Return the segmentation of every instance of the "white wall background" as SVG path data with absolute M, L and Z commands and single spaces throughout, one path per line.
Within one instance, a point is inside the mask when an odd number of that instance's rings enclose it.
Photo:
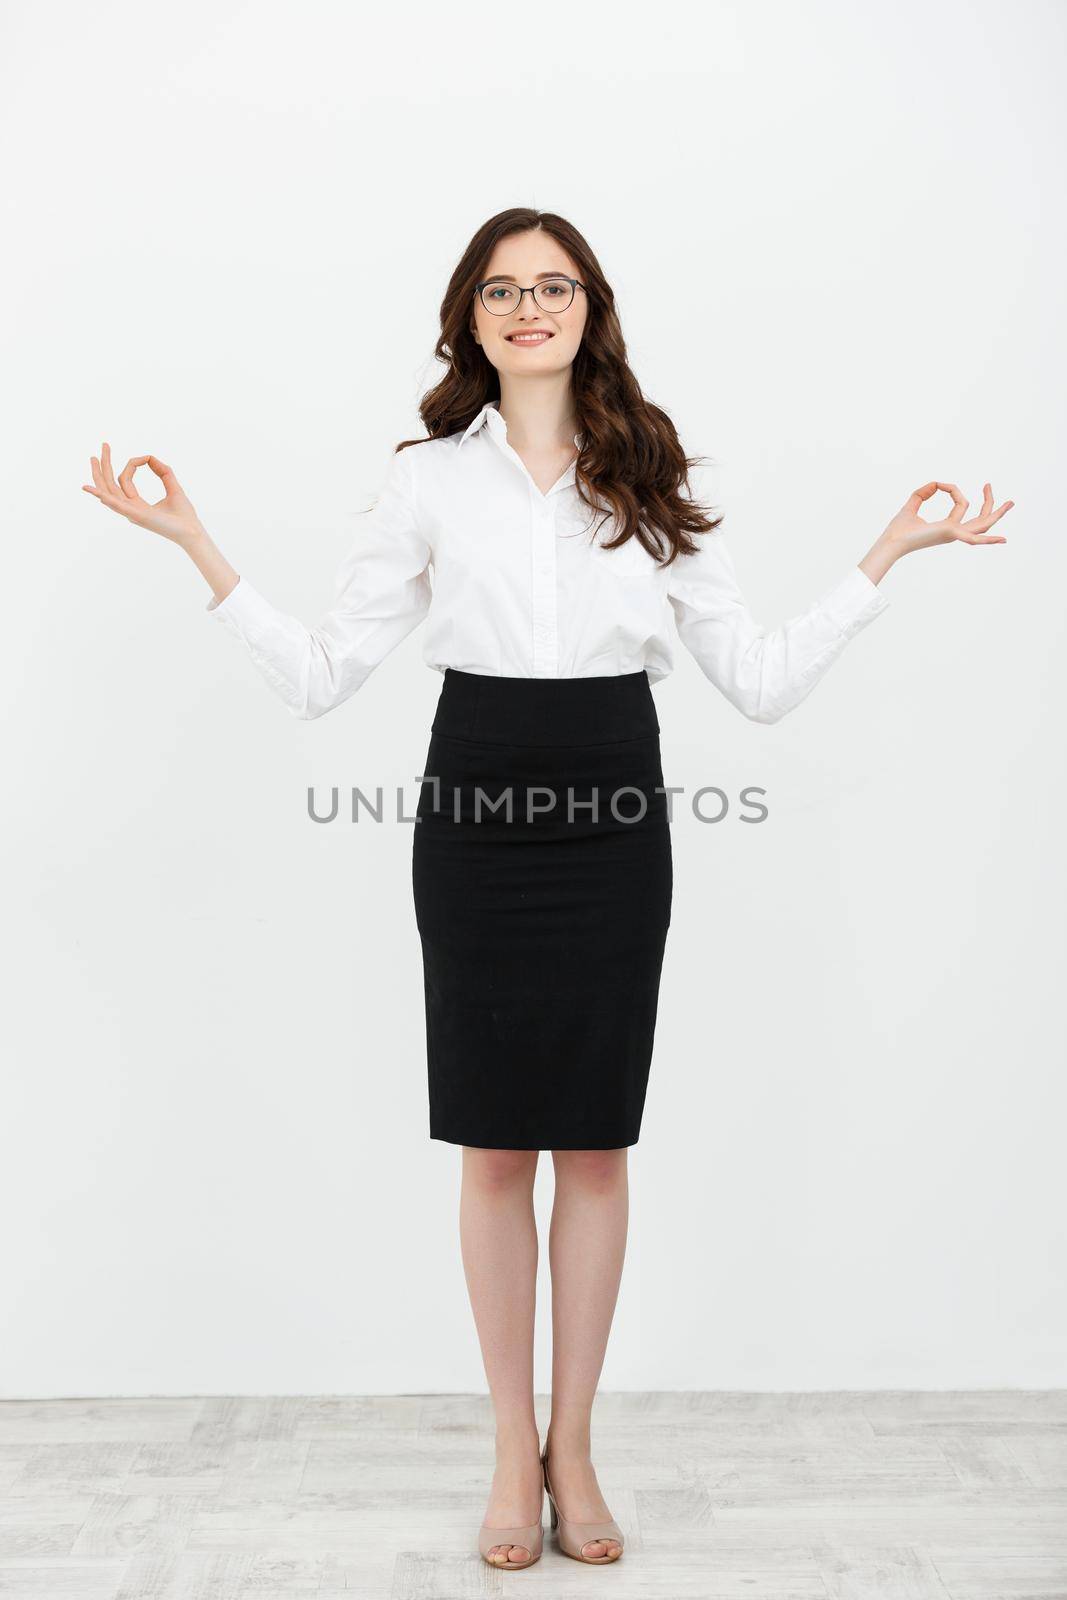
M 420 954 L 410 894 L 411 825 L 314 827 L 305 814 L 307 785 L 402 786 L 413 808 L 440 680 L 423 666 L 417 632 L 330 718 L 297 724 L 204 608 L 211 592 L 180 551 L 108 514 L 79 488 L 104 437 L 119 461 L 153 450 L 173 465 L 222 549 L 278 605 L 316 621 L 354 525 L 435 374 L 436 309 L 455 261 L 483 218 L 512 203 L 562 211 L 585 232 L 617 289 L 634 370 L 707 465 L 696 483 L 720 507 L 753 612 L 770 624 L 803 608 L 858 560 L 911 490 L 933 476 L 1015 500 L 1002 548 L 949 547 L 909 557 L 884 580 L 892 603 L 802 707 L 773 729 L 744 722 L 679 647 L 676 674 L 656 689 L 668 783 L 767 787 L 768 824 L 674 822 L 675 901 L 645 1124 L 632 1158 L 632 1235 L 604 1388 L 1044 1387 L 1067 1383 L 1062 1053 L 1064 440 L 1064 7 L 1054 3 L 576 5 L 554 31 L 530 11 L 342 5 L 104 4 L 6 7 L 3 25 L 3 364 L 5 935 L 0 1391 L 24 1396 L 481 1390 L 485 1386 L 458 1253 L 458 1150 L 428 1140 Z M 549 1384 L 547 1275 L 540 1307 L 538 1386 Z M 546 1221 L 553 1177 L 544 1155 L 536 1195 Z

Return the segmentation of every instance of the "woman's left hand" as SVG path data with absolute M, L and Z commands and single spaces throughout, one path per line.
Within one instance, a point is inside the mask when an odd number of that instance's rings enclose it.
M 985 484 L 981 510 L 974 516 L 964 521 L 969 505 L 956 485 L 934 481 L 924 485 L 912 493 L 859 564 L 860 569 L 877 584 L 897 559 L 915 550 L 956 541 L 977 545 L 1006 543 L 1004 536 L 988 534 L 987 530 L 1015 505 L 1010 499 L 994 510 L 991 484 Z M 919 507 L 939 490 L 947 492 L 953 500 L 953 509 L 943 521 L 927 522 L 919 515 Z
M 1015 504 L 1010 499 L 994 510 L 991 484 L 985 483 L 981 509 L 977 514 L 964 521 L 969 505 L 956 484 L 934 482 L 925 485 L 915 491 L 886 527 L 881 537 L 895 547 L 899 556 L 915 550 L 959 540 L 974 545 L 1006 542 L 1005 537 L 987 534 L 987 530 Z M 919 514 L 919 507 L 939 490 L 947 492 L 953 500 L 953 509 L 943 521 L 925 522 Z

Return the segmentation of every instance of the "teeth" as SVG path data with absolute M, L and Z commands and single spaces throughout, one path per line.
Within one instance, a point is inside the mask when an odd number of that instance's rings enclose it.
M 509 336 L 509 342 L 528 343 L 539 343 L 544 342 L 552 335 L 544 334 L 537 334 L 535 335 L 517 335 Z

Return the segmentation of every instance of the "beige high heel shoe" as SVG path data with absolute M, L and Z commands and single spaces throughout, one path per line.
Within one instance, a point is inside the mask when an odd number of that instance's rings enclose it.
M 534 1563 L 541 1557 L 543 1548 L 543 1491 L 537 1522 L 528 1526 L 511 1528 L 491 1527 L 483 1523 L 479 1531 L 478 1544 L 479 1552 L 488 1565 L 497 1571 L 520 1570 Z M 489 1552 L 496 1545 L 525 1547 L 530 1553 L 529 1558 L 522 1561 L 513 1561 L 509 1557 L 502 1560 L 491 1558 Z
M 547 1440 L 541 1458 L 544 1486 L 549 1498 L 552 1528 L 556 1531 L 559 1547 L 563 1553 L 588 1564 L 610 1564 L 620 1559 L 624 1546 L 624 1534 L 615 1520 L 600 1522 L 570 1522 L 561 1515 L 549 1480 L 547 1466 L 548 1444 Z M 618 1542 L 619 1549 L 607 1555 L 595 1557 L 587 1556 L 583 1553 L 586 1545 L 599 1540 L 613 1540 Z

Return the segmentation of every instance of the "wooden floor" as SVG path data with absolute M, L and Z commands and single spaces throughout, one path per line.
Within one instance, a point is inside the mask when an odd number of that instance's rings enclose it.
M 715 1393 L 600 1394 L 594 1418 L 594 1457 L 605 1496 L 629 1543 L 618 1565 L 588 1568 L 559 1554 L 547 1528 L 543 1560 L 521 1573 L 498 1573 L 481 1561 L 474 1545 L 493 1467 L 489 1402 L 476 1396 L 117 1399 L 0 1402 L 0 1596 L 55 1600 L 411 1600 L 503 1595 L 679 1600 L 748 1596 L 760 1600 L 921 1600 L 1067 1600 L 1067 1391 L 760 1395 Z M 543 1432 L 548 1402 L 538 1398 Z

